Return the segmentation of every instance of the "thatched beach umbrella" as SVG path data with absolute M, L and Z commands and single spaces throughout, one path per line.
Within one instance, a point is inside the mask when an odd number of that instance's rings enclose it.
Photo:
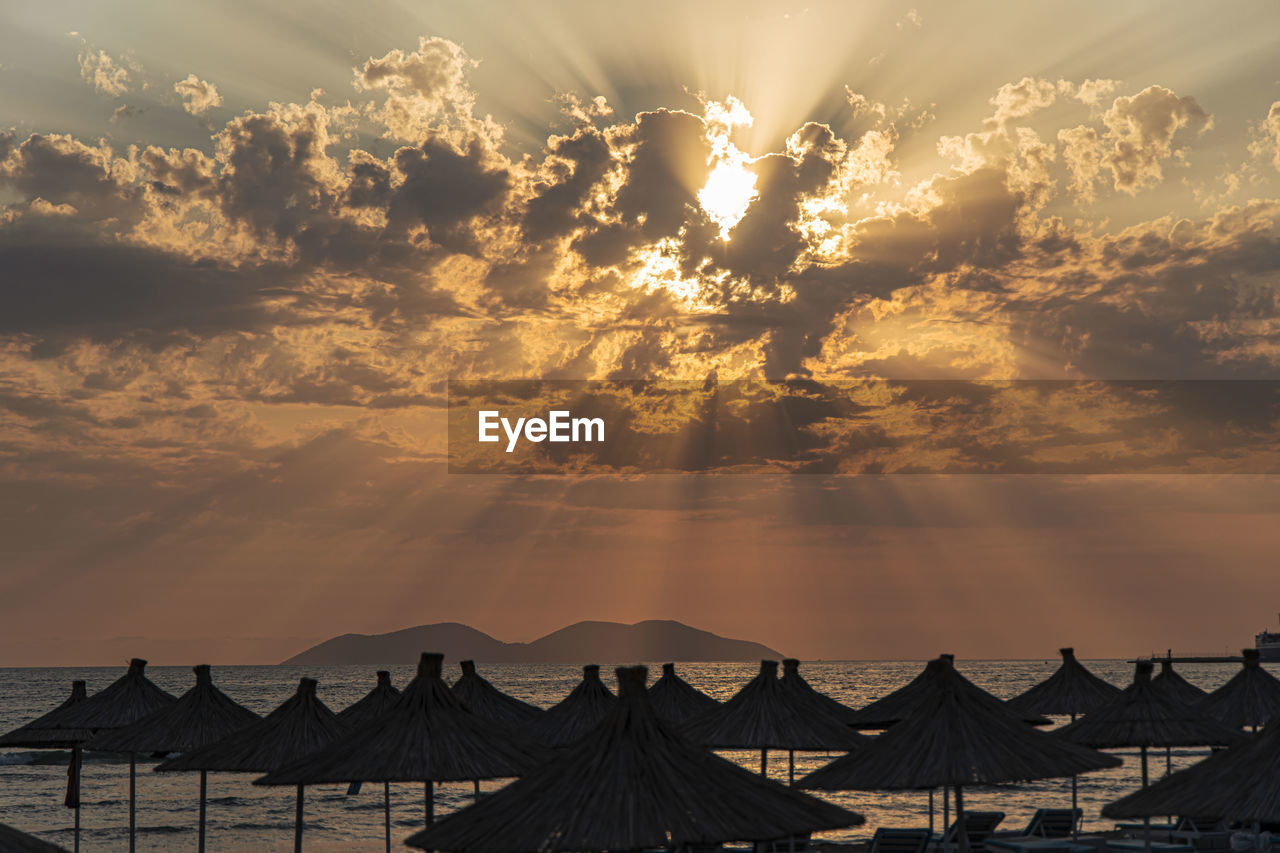
M 1076 659 L 1073 647 L 1061 648 L 1062 664 L 1050 677 L 1006 702 L 1010 710 L 1022 715 L 1061 715 L 1075 717 L 1088 713 L 1122 692 L 1120 688 L 1095 675 Z
M 95 732 L 125 727 L 156 711 L 161 710 L 176 701 L 175 697 L 156 686 L 145 675 L 146 660 L 136 658 L 131 660 L 127 673 L 101 691 L 51 716 L 54 723 L 60 728 L 86 730 Z M 136 849 L 136 753 L 131 752 L 129 778 L 129 849 L 131 853 Z
M 0 822 L 0 853 L 66 853 L 64 848 L 45 841 L 6 824 Z
M 1117 758 L 1066 741 L 1026 725 L 1019 717 L 998 703 L 994 705 L 966 686 L 948 659 L 939 658 L 928 671 L 932 694 L 906 719 L 889 729 L 872 743 L 800 779 L 798 787 L 825 790 L 901 790 L 954 787 L 962 850 L 967 850 L 963 793 L 964 786 L 1063 777 L 1120 765 Z
M 540 743 L 555 748 L 570 746 L 594 728 L 613 708 L 617 699 L 599 677 L 599 666 L 592 664 L 583 667 L 583 679 L 564 699 L 546 711 L 527 729 L 529 736 Z
M 856 711 L 848 723 L 857 729 L 885 729 L 910 716 L 919 705 L 932 697 L 934 676 L 930 667 L 936 662 L 930 662 L 920 674 L 906 685 Z M 954 669 L 954 655 L 944 653 L 939 659 L 950 663 L 961 688 L 982 696 L 987 703 L 1003 707 L 1006 703 L 975 685 Z M 1052 722 L 1038 712 L 1028 711 L 1014 711 L 1025 723 L 1036 726 L 1047 725 Z
M 40 717 L 0 737 L 0 748 L 57 749 L 70 748 L 72 753 L 67 772 L 68 780 L 64 803 L 65 807 L 74 809 L 74 850 L 79 851 L 80 831 L 80 806 L 79 789 L 81 757 L 80 744 L 92 737 L 92 731 L 85 729 L 67 729 L 58 727 L 57 719 L 64 710 L 87 699 L 86 684 L 85 680 L 75 680 L 69 697 L 53 709 Z
M 619 700 L 599 726 L 564 753 L 501 790 L 410 837 L 406 843 L 423 849 L 491 853 L 621 850 L 676 849 L 689 845 L 711 845 L 729 841 L 761 841 L 862 824 L 862 816 L 761 778 L 693 744 L 656 716 L 645 694 L 645 667 L 618 668 Z
M 399 699 L 401 692 L 392 684 L 389 671 L 380 670 L 376 672 L 376 683 L 374 688 L 362 698 L 338 713 L 337 717 L 352 729 L 359 729 L 376 720 L 392 706 Z
M 425 814 L 428 825 L 433 821 L 433 782 L 516 777 L 550 757 L 545 749 L 469 712 L 451 693 L 441 678 L 442 654 L 422 654 L 417 676 L 405 689 L 396 705 L 379 719 L 330 743 L 324 748 L 254 781 L 261 785 L 293 785 L 352 782 L 425 782 Z M 389 808 L 386 813 L 386 840 L 390 850 Z
M 1280 723 L 1272 722 L 1259 734 L 1248 736 L 1229 748 L 1215 753 L 1198 763 L 1103 807 L 1102 815 L 1113 818 L 1146 818 L 1168 814 L 1189 814 L 1210 816 L 1244 823 L 1280 821 L 1280 786 L 1274 783 L 1280 776 Z
M 326 745 L 347 731 L 347 726 L 319 700 L 316 694 L 317 681 L 310 678 L 301 678 L 295 694 L 264 718 L 219 740 L 165 761 L 154 769 L 159 772 L 176 771 L 210 771 L 252 773 L 266 773 L 281 768 Z M 301 851 L 304 787 L 300 783 L 296 788 L 295 851 Z
M 1172 661 L 1167 659 L 1159 660 L 1161 671 L 1152 680 L 1152 685 L 1156 690 L 1164 692 L 1177 701 L 1188 704 L 1195 704 L 1207 697 L 1207 692 L 1199 687 L 1190 683 L 1182 676 L 1173 669 Z
M 219 740 L 262 719 L 259 715 L 235 702 L 213 684 L 209 665 L 199 665 L 193 668 L 197 683 L 175 702 L 123 728 L 109 730 L 95 737 L 85 745 L 90 749 L 113 752 L 140 753 L 184 753 Z M 201 769 L 198 829 L 198 849 L 203 853 L 205 845 L 207 787 L 207 771 Z
M 1066 715 L 1074 722 L 1078 716 L 1094 710 L 1119 694 L 1122 689 L 1094 675 L 1076 659 L 1073 647 L 1061 648 L 1062 664 L 1050 677 L 1006 703 L 1008 708 L 1019 714 Z M 1076 810 L 1078 803 L 1077 777 L 1072 776 L 1072 810 Z M 1073 824 L 1073 838 L 1077 834 L 1075 822 Z
M 1260 654 L 1256 648 L 1243 649 L 1243 668 L 1225 684 L 1210 694 L 1201 703 L 1198 709 L 1232 728 L 1252 727 L 1254 731 L 1275 718 L 1280 718 L 1280 680 L 1261 667 Z
M 781 683 L 784 688 L 791 691 L 802 701 L 807 702 L 842 722 L 851 723 L 856 715 L 855 710 L 816 690 L 799 674 L 800 661 L 792 657 L 782 660 L 783 670 Z
M 451 688 L 451 692 L 469 710 L 478 717 L 499 725 L 513 732 L 523 732 L 543 715 L 543 710 L 500 691 L 477 672 L 474 661 L 465 660 L 460 663 L 462 675 Z
M 762 660 L 759 674 L 719 707 L 686 723 L 681 730 L 689 739 L 709 747 L 733 749 L 759 749 L 761 753 L 761 775 L 767 774 L 767 750 L 772 749 L 811 751 L 846 751 L 859 748 L 869 740 L 820 708 L 802 699 L 777 678 L 777 661 Z
M 720 707 L 720 702 L 695 688 L 676 673 L 674 663 L 664 663 L 663 674 L 648 689 L 649 702 L 659 719 L 672 724 L 679 724 Z

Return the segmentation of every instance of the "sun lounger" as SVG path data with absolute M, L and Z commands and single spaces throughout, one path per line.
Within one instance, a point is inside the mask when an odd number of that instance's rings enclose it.
M 925 853 L 932 836 L 928 829 L 887 828 L 883 827 L 878 829 L 873 836 L 867 853 Z
M 1184 843 L 1172 843 L 1153 841 L 1149 844 L 1143 839 L 1110 839 L 1107 843 L 1107 849 L 1116 853 L 1145 853 L 1148 849 L 1154 853 L 1197 853 L 1192 845 Z
M 1082 809 L 1058 808 L 1041 808 L 1035 812 L 1025 829 L 994 832 L 992 838 L 1016 838 L 1020 837 L 1031 838 L 1066 838 L 1072 836 L 1082 817 Z
M 982 851 L 984 841 L 991 836 L 1005 816 L 1004 812 L 992 811 L 973 811 L 966 813 L 966 833 L 971 851 Z M 955 821 L 941 836 L 934 835 L 927 850 L 933 853 L 943 853 L 957 849 L 959 821 Z
M 1070 837 L 1060 838 L 1049 838 L 1029 836 L 1018 836 L 1020 837 L 988 838 L 984 843 L 984 850 L 988 853 L 1096 853 L 1096 847 L 1089 844 L 1079 844 L 1072 841 Z

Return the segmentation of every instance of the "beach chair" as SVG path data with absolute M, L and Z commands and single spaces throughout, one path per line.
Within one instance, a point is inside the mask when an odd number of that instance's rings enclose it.
M 932 837 L 929 829 L 883 828 L 877 829 L 871 840 L 867 853 L 925 853 Z
M 993 838 L 1006 839 L 1022 837 L 1033 838 L 1064 838 L 1071 837 L 1082 819 L 1082 810 L 1066 808 L 1041 808 L 1035 812 L 1025 829 L 1001 831 L 992 833 Z
M 997 811 L 972 811 L 965 814 L 965 825 L 970 851 L 982 851 L 985 840 L 993 834 L 996 828 L 1005 817 L 1005 813 Z M 959 821 L 957 820 L 940 836 L 934 834 L 927 850 L 931 853 L 947 853 L 957 848 L 959 833 Z

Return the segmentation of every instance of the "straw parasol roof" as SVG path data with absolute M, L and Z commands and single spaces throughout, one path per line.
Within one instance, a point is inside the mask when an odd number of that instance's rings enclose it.
M 1033 729 L 999 703 L 993 705 L 967 687 L 948 659 L 930 661 L 929 674 L 931 695 L 906 719 L 891 728 L 868 745 L 805 776 L 796 784 L 802 788 L 830 790 L 899 790 L 1025 781 L 1072 775 L 1120 765 L 1119 759 Z
M 620 699 L 598 727 L 555 760 L 407 840 L 409 845 L 426 849 L 491 853 L 663 849 L 736 840 L 759 841 L 860 824 L 863 817 L 759 777 L 692 744 L 656 716 L 645 694 L 645 667 L 617 669 Z
M 1226 745 L 1240 739 L 1241 733 L 1209 718 L 1197 708 L 1179 703 L 1169 693 L 1157 689 L 1151 678 L 1153 666 L 1151 661 L 1141 661 L 1137 663 L 1134 682 L 1110 701 L 1080 719 L 1057 730 L 1055 734 L 1072 742 L 1098 748 Z
M 616 703 L 616 698 L 599 677 L 599 665 L 584 665 L 583 680 L 560 702 L 543 713 L 527 730 L 528 734 L 540 743 L 556 748 L 569 746 L 593 729 L 608 713 Z
M 814 707 L 845 723 L 851 723 L 857 712 L 815 689 L 799 674 L 799 660 L 793 658 L 783 659 L 783 675 L 780 682 L 783 688 L 789 690 L 801 701 L 809 703 Z
M 695 688 L 679 676 L 675 671 L 675 663 L 664 663 L 662 676 L 648 688 L 649 703 L 659 718 L 670 723 L 681 723 L 719 707 L 721 703 Z
M 463 674 L 452 687 L 452 695 L 477 716 L 515 731 L 524 731 L 544 713 L 541 709 L 501 692 L 488 681 L 477 673 L 474 661 L 464 660 L 460 665 Z
M 406 688 L 394 707 L 368 726 L 348 733 L 313 753 L 254 781 L 259 785 L 283 785 L 383 781 L 392 782 L 455 781 L 515 777 L 548 757 L 544 749 L 472 714 L 452 695 L 441 677 L 442 654 L 422 654 L 417 676 Z
M 0 823 L 0 853 L 66 853 L 65 848 L 50 843 L 3 823 Z
M 1061 648 L 1062 663 L 1056 672 L 1047 679 L 1007 702 L 1009 708 L 1019 714 L 1081 715 L 1089 713 L 1120 693 L 1121 689 L 1095 675 L 1076 659 L 1073 647 Z
M 175 702 L 125 727 L 104 732 L 86 744 L 86 748 L 106 751 L 148 753 L 185 752 L 218 740 L 261 719 L 259 715 L 235 702 L 213 684 L 209 665 L 200 665 L 193 668 L 197 683 Z
M 38 718 L 0 737 L 0 747 L 16 747 L 54 749 L 69 748 L 88 740 L 92 735 L 92 731 L 87 729 L 66 729 L 57 726 L 57 720 L 61 713 L 70 707 L 87 699 L 86 682 L 82 680 L 72 681 L 72 688 L 70 696 L 55 708 Z
M 353 729 L 364 727 L 378 718 L 389 709 L 400 697 L 401 693 L 391 682 L 389 671 L 379 669 L 376 673 L 376 685 L 368 694 L 337 714 L 338 718 Z
M 1152 686 L 1156 689 L 1164 692 L 1179 702 L 1190 705 L 1194 705 L 1200 702 L 1207 696 L 1207 692 L 1189 682 L 1173 669 L 1172 660 L 1160 660 L 1161 672 L 1152 679 Z
M 58 728 L 100 730 L 124 727 L 175 702 L 175 698 L 152 683 L 145 675 L 146 660 L 135 658 L 130 661 L 128 671 L 105 689 L 81 701 L 49 715 L 49 722 Z
M 908 684 L 857 711 L 848 723 L 858 729 L 886 729 L 910 716 L 921 703 L 932 697 L 934 677 L 930 668 L 934 662 L 930 662 L 920 674 Z M 954 672 L 962 688 L 983 696 L 988 703 L 1003 707 L 1006 703 L 975 685 L 958 672 Z M 1051 721 L 1037 713 L 1023 711 L 1020 715 L 1023 722 L 1033 725 L 1048 725 Z M 953 671 L 954 655 L 944 654 L 938 659 L 950 662 Z
M 316 692 L 317 682 L 310 678 L 301 678 L 295 694 L 266 717 L 219 740 L 165 761 L 155 768 L 159 772 L 204 770 L 211 771 L 264 773 L 273 771 L 324 746 L 347 731 L 346 725 L 318 699 Z
M 681 730 L 689 739 L 711 747 L 804 750 L 854 750 L 867 742 L 868 738 L 854 731 L 838 719 L 797 698 L 792 689 L 785 688 L 776 676 L 778 665 L 776 661 L 764 660 L 759 673 L 732 697 L 717 708 L 686 723 Z
M 1205 815 L 1244 822 L 1280 820 L 1280 787 L 1273 783 L 1280 774 L 1280 725 L 1271 722 L 1260 734 L 1248 736 L 1229 748 L 1215 753 L 1198 763 L 1104 807 L 1101 814 L 1113 818 L 1132 818 L 1171 814 L 1188 814 Z
M 1199 710 L 1233 728 L 1264 726 L 1272 718 L 1280 718 L 1280 680 L 1261 667 L 1258 649 L 1243 649 L 1243 667 L 1236 675 L 1202 701 Z

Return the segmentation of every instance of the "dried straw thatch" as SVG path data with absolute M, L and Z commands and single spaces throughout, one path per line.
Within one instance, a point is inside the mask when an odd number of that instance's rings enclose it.
M 1152 679 L 1153 688 L 1170 696 L 1176 701 L 1190 705 L 1197 704 L 1207 697 L 1207 692 L 1189 682 L 1173 669 L 1172 660 L 1160 660 L 1161 672 Z
M 1263 726 L 1273 719 L 1280 719 L 1280 680 L 1261 667 L 1258 649 L 1243 649 L 1243 666 L 1241 671 L 1202 701 L 1199 709 L 1215 719 L 1234 728 Z
M 130 663 L 127 673 L 106 688 L 82 701 L 49 715 L 49 721 L 59 728 L 99 730 L 124 727 L 175 702 L 175 698 L 152 683 L 145 675 L 146 660 L 134 658 Z
M 647 689 L 650 704 L 657 716 L 665 722 L 679 724 L 702 714 L 712 711 L 721 705 L 718 701 L 695 688 L 679 676 L 675 671 L 675 663 L 664 663 L 662 676 Z
M 380 670 L 376 672 L 376 686 L 362 698 L 338 713 L 337 717 L 352 729 L 362 728 L 379 718 L 399 699 L 401 693 L 391 682 L 389 671 Z
M 407 686 L 396 705 L 372 724 L 349 733 L 300 760 L 284 766 L 258 780 L 254 784 L 273 785 L 387 781 L 392 782 L 457 781 L 510 777 L 519 775 L 549 757 L 547 751 L 469 712 L 451 693 L 441 678 L 441 654 L 422 654 L 417 677 Z
M 715 844 L 732 840 L 760 841 L 863 823 L 861 816 L 763 779 L 690 743 L 655 715 L 644 693 L 645 668 L 618 669 L 620 700 L 599 726 L 570 749 L 518 781 L 409 838 L 408 845 L 435 850 L 461 850 L 486 853 L 663 849 L 692 844 Z
M 213 684 L 209 665 L 195 666 L 196 684 L 175 702 L 123 728 L 110 730 L 98 735 L 86 744 L 86 748 L 107 751 L 144 753 L 186 752 L 221 739 L 261 719 L 259 715 L 235 702 Z
M 616 703 L 616 698 L 600 678 L 598 665 L 586 665 L 583 669 L 583 680 L 560 702 L 543 713 L 526 731 L 537 742 L 555 748 L 566 747 L 576 742 L 595 727 L 606 716 Z
M 3 823 L 0 823 L 0 853 L 66 853 L 65 848 L 50 843 Z
M 205 770 L 210 771 L 263 773 L 274 771 L 326 745 L 347 731 L 347 726 L 316 697 L 317 681 L 303 677 L 295 694 L 266 717 L 219 740 L 165 761 L 155 768 L 159 772 Z
M 848 723 L 858 729 L 885 729 L 909 717 L 920 704 L 933 696 L 933 677 L 928 664 L 923 672 L 906 685 L 858 710 Z M 1003 702 L 975 685 L 959 673 L 954 672 L 962 688 L 983 696 L 987 702 L 1003 706 Z M 1047 725 L 1051 722 L 1037 713 L 1020 712 L 1021 721 L 1033 725 Z M 939 657 L 954 664 L 954 655 L 944 654 Z
M 1073 648 L 1061 648 L 1062 664 L 1049 678 L 1007 702 L 1007 706 L 1017 714 L 1067 715 L 1075 716 L 1089 713 L 1120 693 L 1122 689 L 1094 675 L 1076 659 Z
M 1067 776 L 1120 765 L 1119 759 L 1033 729 L 998 702 L 994 705 L 969 689 L 947 659 L 930 662 L 929 673 L 931 695 L 908 717 L 866 746 L 800 779 L 798 787 L 829 790 L 897 790 L 1000 783 Z
M 87 697 L 86 682 L 82 680 L 72 681 L 72 688 L 70 696 L 55 708 L 38 718 L 0 737 L 0 747 L 16 747 L 42 749 L 55 749 L 70 748 L 87 740 L 93 735 L 92 731 L 87 729 L 68 729 L 58 727 L 57 720 L 61 713 L 71 706 L 84 701 Z
M 1151 678 L 1153 666 L 1149 660 L 1136 664 L 1135 681 L 1109 702 L 1080 719 L 1057 730 L 1055 734 L 1071 742 L 1097 748 L 1136 747 L 1146 747 L 1226 745 L 1237 741 L 1242 734 L 1208 717 L 1197 708 L 1179 703 L 1167 693 L 1156 689 Z
M 759 674 L 719 707 L 686 723 L 681 730 L 690 740 L 710 747 L 803 750 L 847 750 L 857 748 L 869 740 L 834 717 L 798 698 L 794 692 L 784 687 L 777 677 L 777 661 L 763 660 Z
M 792 692 L 798 701 L 805 702 L 846 724 L 851 723 L 857 712 L 813 688 L 799 673 L 799 661 L 793 658 L 783 659 L 783 675 L 781 679 L 781 685 L 784 689 Z
M 477 673 L 474 661 L 464 660 L 460 664 L 463 675 L 452 686 L 452 694 L 476 716 L 517 732 L 524 731 L 543 715 L 542 709 L 503 693 Z
M 1247 736 L 1227 750 L 1217 752 L 1200 762 L 1104 807 L 1102 815 L 1113 818 L 1143 818 L 1171 814 L 1204 815 L 1245 822 L 1264 821 L 1269 822 L 1280 821 L 1280 786 L 1274 783 L 1280 776 L 1280 724 L 1272 722 L 1259 734 Z

